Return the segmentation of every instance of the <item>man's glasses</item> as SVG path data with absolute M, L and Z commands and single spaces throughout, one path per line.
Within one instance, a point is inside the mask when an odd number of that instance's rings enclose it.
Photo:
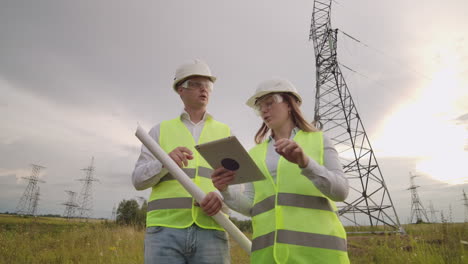
M 199 90 L 206 89 L 210 92 L 211 92 L 213 88 L 213 84 L 212 82 L 207 80 L 205 81 L 185 80 L 187 81 L 183 82 L 181 86 L 186 89 L 195 90 Z

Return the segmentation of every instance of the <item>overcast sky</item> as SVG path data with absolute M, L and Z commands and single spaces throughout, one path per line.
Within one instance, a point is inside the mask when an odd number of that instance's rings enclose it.
M 302 109 L 309 120 L 313 117 L 315 86 L 314 52 L 312 42 L 308 41 L 313 1 L 214 1 L 42 1 L 0 0 L 0 176 L 0 212 L 14 210 L 27 184 L 20 178 L 30 176 L 32 163 L 43 167 L 39 213 L 63 214 L 66 198 L 65 190 L 80 191 L 82 183 L 76 180 L 86 176 L 81 169 L 87 167 L 94 155 L 98 183 L 94 184 L 94 217 L 111 217 L 112 207 L 122 200 L 149 195 L 149 191 L 135 191 L 131 183 L 131 174 L 141 146 L 134 134 L 138 122 L 147 130 L 163 120 L 173 118 L 182 111 L 182 103 L 171 87 L 176 67 L 192 58 L 200 58 L 207 62 L 218 79 L 208 109 L 217 119 L 230 125 L 246 148 L 253 147 L 253 136 L 262 121 L 244 104 L 259 82 L 272 77 L 283 77 L 294 83 L 305 100 Z M 336 1 L 332 9 L 332 26 L 360 41 L 355 41 L 340 32 L 338 40 L 338 61 L 353 70 L 342 69 L 374 150 L 401 222 L 408 223 L 410 210 L 409 171 L 421 174 L 416 180 L 420 197 L 426 208 L 431 200 L 435 209 L 447 216 L 451 206 L 453 221 L 464 221 L 462 190 L 468 191 L 468 67 L 467 0 L 434 1 L 357 1 Z

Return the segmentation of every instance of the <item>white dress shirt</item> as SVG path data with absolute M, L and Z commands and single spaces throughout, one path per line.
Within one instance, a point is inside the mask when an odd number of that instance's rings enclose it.
M 323 135 L 324 153 L 324 166 L 319 165 L 314 159 L 309 158 L 309 162 L 307 166 L 302 169 L 302 174 L 313 182 L 316 187 L 327 197 L 334 201 L 342 201 L 347 197 L 349 189 L 348 182 L 344 174 L 337 152 L 329 138 Z M 228 187 L 225 191 L 221 192 L 224 198 L 224 202 L 232 209 L 246 216 L 250 216 L 250 211 L 253 205 L 255 195 L 255 191 L 252 183 L 247 183 L 240 187 L 244 190 L 239 191 L 235 191 Z M 275 150 L 274 145 L 275 141 L 271 136 L 268 141 L 266 160 L 266 166 L 276 183 L 277 167 L 280 156 Z M 299 128 L 294 128 L 292 133 L 290 139 L 294 137 Z

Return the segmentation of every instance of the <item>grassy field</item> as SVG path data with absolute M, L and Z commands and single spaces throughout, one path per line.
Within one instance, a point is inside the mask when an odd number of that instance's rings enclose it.
M 143 245 L 144 231 L 129 227 L 124 227 L 100 221 L 85 223 L 57 218 L 24 218 L 4 215 L 0 215 L 0 263 L 143 263 Z M 348 241 L 349 254 L 352 263 L 396 263 L 400 264 L 411 263 L 468 263 L 468 245 L 460 241 L 468 241 L 468 224 L 429 224 L 409 225 L 405 226 L 408 235 L 350 235 Z M 231 248 L 232 264 L 248 263 L 248 257 L 235 242 L 231 242 Z

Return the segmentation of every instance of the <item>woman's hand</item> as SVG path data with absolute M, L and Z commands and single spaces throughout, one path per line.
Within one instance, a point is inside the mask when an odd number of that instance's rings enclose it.
M 223 167 L 219 167 L 218 169 L 214 170 L 213 174 L 211 176 L 212 181 L 215 188 L 216 188 L 220 191 L 225 191 L 230 183 L 234 181 L 235 176 L 235 172 L 230 170 L 228 170 Z
M 307 155 L 305 154 L 303 150 L 295 141 L 288 139 L 282 138 L 284 139 L 279 139 L 274 145 L 277 152 L 287 160 L 298 165 L 299 165 L 300 168 L 304 168 L 308 165 L 309 159 Z

